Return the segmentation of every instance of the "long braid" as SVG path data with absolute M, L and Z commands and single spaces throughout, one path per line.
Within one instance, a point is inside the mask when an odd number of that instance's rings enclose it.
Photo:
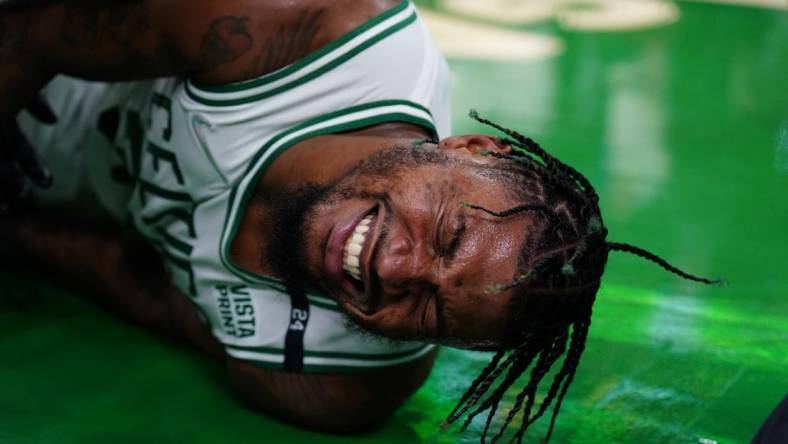
M 524 432 L 525 430 L 525 425 L 530 423 L 529 419 L 531 411 L 535 402 L 535 394 L 538 383 L 540 382 L 549 370 L 553 363 L 563 354 L 566 349 L 567 343 L 568 331 L 564 330 L 554 343 L 550 353 L 551 355 L 546 363 L 546 366 L 536 375 L 539 381 L 535 384 L 533 385 L 531 395 L 528 400 L 528 402 L 523 410 L 523 423 L 517 433 L 521 437 Z M 519 442 L 521 438 L 516 438 Z M 515 439 L 514 435 L 512 441 Z
M 503 434 L 511 422 L 514 417 L 520 410 L 524 400 L 527 396 L 530 399 L 532 392 L 538 383 L 534 384 L 535 375 L 540 369 L 544 367 L 546 362 L 547 362 L 550 350 L 548 347 L 539 352 L 537 363 L 532 370 L 529 382 L 525 388 L 519 393 L 512 408 L 510 410 L 505 419 L 503 424 L 495 435 L 492 440 L 492 444 L 495 444 Z
M 452 417 L 447 418 L 446 422 L 450 424 L 454 422 L 461 417 L 478 402 L 481 397 L 489 390 L 489 388 L 503 371 L 506 370 L 522 351 L 528 347 L 530 341 L 526 340 L 521 344 L 501 363 L 496 365 L 488 375 L 484 377 L 475 392 L 469 396 L 464 406 Z
M 549 344 L 546 348 L 523 352 L 522 359 L 514 361 L 512 369 L 496 392 L 497 397 L 493 401 L 492 407 L 488 415 L 483 434 L 485 437 L 489 428 L 491 421 L 495 414 L 503 396 L 508 389 L 526 370 L 537 356 L 540 358 L 534 368 L 534 370 L 541 365 L 545 365 L 543 361 L 547 358 L 547 350 L 550 346 Z M 495 444 L 505 430 L 508 424 L 504 424 L 499 430 L 494 437 L 491 444 Z
M 538 354 L 539 349 L 531 350 L 527 349 L 522 353 L 516 355 L 504 379 L 495 391 L 480 405 L 472 412 L 468 416 L 462 427 L 463 430 L 469 426 L 474 417 L 491 408 L 482 438 L 486 435 L 486 431 L 493 416 L 503 395 L 510 385 L 519 377 L 522 372 Z M 523 368 L 521 364 L 525 364 Z
M 545 442 L 549 440 L 553 432 L 556 419 L 568 389 L 574 378 L 580 358 L 585 348 L 586 340 L 591 321 L 590 316 L 589 318 L 576 324 L 574 328 L 578 328 L 579 332 L 578 338 L 571 343 L 576 347 L 570 346 L 570 352 L 567 356 L 565 365 L 568 365 L 568 372 L 560 392 L 556 399 L 556 403 L 552 414 L 548 431 L 545 437 Z
M 454 418 L 460 408 L 477 389 L 482 381 L 486 379 L 501 360 L 505 353 L 505 350 L 498 350 L 492 358 L 479 375 L 474 380 L 471 385 L 466 391 L 453 410 L 450 414 L 447 423 L 454 420 L 450 418 Z
M 580 343 L 585 341 L 580 329 L 575 324 L 572 329 L 572 333 L 570 341 L 570 348 L 559 371 L 554 377 L 548 392 L 541 404 L 536 414 L 531 419 L 525 414 L 520 427 L 511 440 L 520 442 L 526 430 L 532 424 L 545 413 L 552 403 L 559 391 L 563 382 L 576 366 L 582 352 Z M 566 332 L 564 332 L 564 338 L 566 338 Z M 560 352 L 563 353 L 564 349 L 563 347 Z M 563 397 L 562 394 L 559 399 Z
M 477 111 L 472 109 L 469 113 L 469 116 L 478 122 L 496 129 L 521 143 L 523 149 L 525 149 L 535 155 L 546 164 L 548 169 L 552 170 L 556 163 L 556 159 L 545 151 L 537 144 L 530 139 L 510 129 L 504 127 L 498 124 L 480 116 Z
M 492 441 L 497 442 L 504 434 L 516 416 L 522 412 L 522 423 L 509 441 L 521 442 L 525 431 L 553 406 L 545 442 L 552 436 L 557 417 L 584 351 L 590 325 L 592 308 L 609 251 L 622 251 L 644 258 L 683 278 L 708 284 L 721 282 L 686 273 L 655 254 L 629 244 L 606 242 L 607 230 L 603 224 L 598 203 L 599 197 L 591 183 L 583 174 L 550 154 L 532 139 L 479 116 L 476 111 L 471 111 L 471 117 L 483 124 L 493 127 L 508 136 L 504 141 L 512 147 L 512 153 L 483 152 L 501 162 L 494 168 L 522 189 L 517 191 L 525 203 L 498 212 L 469 202 L 461 205 L 502 219 L 525 212 L 535 213 L 531 227 L 533 239 L 523 245 L 521 269 L 510 283 L 489 285 L 487 293 L 515 292 L 510 298 L 511 315 L 508 320 L 506 338 L 493 358 L 469 387 L 446 420 L 446 424 L 454 423 L 465 415 L 462 430 L 466 429 L 477 415 L 489 410 L 481 438 L 484 443 L 500 403 L 507 392 L 536 359 L 527 383 L 520 391 Z M 564 359 L 536 413 L 531 417 L 538 386 L 553 365 L 563 355 Z M 532 307 L 530 301 L 543 291 L 552 296 Z M 503 381 L 485 397 L 504 372 Z M 563 289 L 566 294 L 556 297 Z
M 559 334 L 548 348 L 544 349 L 539 355 L 539 359 L 532 370 L 528 384 L 518 395 L 513 406 L 492 442 L 494 444 L 503 434 L 513 419 L 520 410 L 524 401 L 527 399 L 526 407 L 523 410 L 524 417 L 528 417 L 534 401 L 536 389 L 539 383 L 551 366 L 554 361 L 562 354 L 565 347 L 567 336 L 565 332 L 563 334 Z
M 536 414 L 532 418 L 528 419 L 526 424 L 524 424 L 518 432 L 519 435 L 522 435 L 527 427 L 529 426 L 542 416 L 548 409 L 552 400 L 554 399 L 560 388 L 562 383 L 569 371 L 569 368 L 566 364 L 567 357 L 564 364 L 556 375 L 555 375 L 547 394 Z M 576 344 L 576 342 L 579 338 L 579 334 L 576 335 L 573 329 L 573 334 L 569 344 Z
M 568 194 L 576 194 L 576 184 L 566 177 L 555 170 L 550 170 L 544 165 L 536 162 L 529 154 L 514 150 L 513 154 L 505 154 L 493 152 L 484 152 L 486 156 L 507 160 L 514 163 L 535 176 L 535 178 L 540 179 L 547 183 Z M 516 145 L 516 141 L 506 140 L 507 143 Z
M 461 203 L 461 207 L 465 207 L 478 210 L 497 217 L 504 218 L 517 214 L 529 211 L 535 211 L 552 217 L 552 214 L 546 206 L 538 204 L 529 204 L 513 207 L 500 212 L 494 211 L 481 206 L 465 202 Z
M 629 253 L 655 263 L 667 271 L 689 280 L 709 284 L 719 284 L 723 282 L 721 279 L 714 279 L 714 280 L 689 274 L 667 262 L 667 261 L 653 253 L 639 247 L 624 243 L 608 242 L 606 245 L 609 251 L 619 251 Z
M 532 139 L 517 132 L 504 127 L 480 116 L 477 111 L 472 109 L 469 116 L 481 123 L 495 128 L 513 138 L 525 149 L 535 154 L 545 162 L 549 169 L 560 169 L 570 177 L 579 183 L 583 191 L 590 193 L 594 201 L 598 201 L 598 196 L 593 187 L 585 176 L 572 167 L 564 163 L 544 150 L 541 146 Z

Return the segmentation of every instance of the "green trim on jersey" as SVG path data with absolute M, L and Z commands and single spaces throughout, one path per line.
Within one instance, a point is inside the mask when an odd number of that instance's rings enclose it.
M 392 366 L 413 361 L 425 355 L 436 348 L 432 344 L 423 344 L 412 350 L 403 352 L 379 354 L 368 354 L 324 351 L 324 352 L 305 351 L 304 358 L 304 371 L 309 373 L 332 372 L 348 373 L 377 368 Z M 227 351 L 230 356 L 250 362 L 265 368 L 276 369 L 283 369 L 284 349 L 273 347 L 247 347 L 232 345 L 225 345 Z
M 355 106 L 327 114 L 305 122 L 278 134 L 265 143 L 255 155 L 238 183 L 233 187 L 220 243 L 219 257 L 226 268 L 246 282 L 257 285 L 263 285 L 281 292 L 287 292 L 280 280 L 267 276 L 257 274 L 239 267 L 232 262 L 230 255 L 230 249 L 250 199 L 263 174 L 275 159 L 288 148 L 306 139 L 326 134 L 349 131 L 383 123 L 396 122 L 408 122 L 422 127 L 431 131 L 435 136 L 437 132 L 428 109 L 418 104 L 402 100 L 387 100 Z M 311 303 L 325 309 L 340 311 L 334 301 L 311 293 L 308 297 Z
M 332 300 L 319 295 L 312 294 L 308 294 L 307 297 L 311 305 L 331 311 L 340 311 L 337 304 Z
M 190 98 L 202 104 L 212 106 L 233 106 L 262 100 L 294 88 L 324 74 L 351 59 L 373 45 L 415 22 L 417 18 L 416 8 L 406 0 L 397 6 L 374 18 L 329 44 L 294 63 L 277 71 L 252 80 L 222 85 L 204 85 L 188 80 L 185 89 Z M 365 36 L 365 32 L 371 35 Z
M 400 352 L 376 354 L 367 354 L 348 352 L 324 351 L 313 351 L 305 350 L 304 355 L 306 357 L 335 358 L 344 359 L 353 359 L 365 361 L 373 361 L 392 360 L 410 356 L 426 347 L 431 346 L 428 344 L 419 344 L 419 348 L 411 350 Z M 238 351 L 244 351 L 265 353 L 274 354 L 281 354 L 285 349 L 276 347 L 254 346 L 250 347 L 234 345 L 226 345 L 227 348 Z

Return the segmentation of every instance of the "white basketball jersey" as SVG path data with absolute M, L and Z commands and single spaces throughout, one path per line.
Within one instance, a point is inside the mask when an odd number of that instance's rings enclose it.
M 449 72 L 444 58 L 434 45 L 410 1 L 400 4 L 319 50 L 282 69 L 253 80 L 221 86 L 207 86 L 176 78 L 108 84 L 57 77 L 43 92 L 60 119 L 56 126 L 42 126 L 23 112 L 18 121 L 54 171 L 56 188 L 36 194 L 42 203 L 96 203 L 117 217 L 125 219 L 160 251 L 174 284 L 193 302 L 229 355 L 272 368 L 284 367 L 286 337 L 296 331 L 301 342 L 300 358 L 304 371 L 341 371 L 398 364 L 422 357 L 432 346 L 418 343 L 376 341 L 348 330 L 333 300 L 310 293 L 306 309 L 296 308 L 278 281 L 246 271 L 232 262 L 229 249 L 250 197 L 266 169 L 279 154 L 300 141 L 323 134 L 347 131 L 387 122 L 407 122 L 419 125 L 442 137 L 449 135 Z

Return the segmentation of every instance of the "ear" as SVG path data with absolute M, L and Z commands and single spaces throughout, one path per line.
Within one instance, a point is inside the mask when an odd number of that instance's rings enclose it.
M 509 154 L 512 150 L 511 146 L 505 143 L 498 137 L 487 135 L 473 134 L 475 135 L 452 136 L 442 140 L 438 145 L 439 150 L 454 151 L 474 155 L 479 155 L 485 152 L 493 152 L 503 154 Z

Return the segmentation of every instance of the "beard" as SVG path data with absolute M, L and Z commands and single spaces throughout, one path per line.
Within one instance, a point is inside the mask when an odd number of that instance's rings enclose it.
M 308 184 L 303 187 L 294 191 L 286 191 L 278 190 L 262 192 L 258 197 L 258 202 L 266 209 L 264 217 L 266 224 L 269 228 L 267 245 L 263 250 L 261 258 L 276 277 L 281 278 L 287 288 L 304 290 L 317 287 L 315 282 L 310 281 L 306 259 L 306 250 L 305 233 L 311 219 L 310 212 L 321 200 L 327 193 L 330 187 L 323 187 L 313 184 Z
M 264 209 L 261 215 L 267 228 L 267 241 L 260 258 L 275 277 L 281 279 L 291 295 L 311 291 L 324 292 L 318 276 L 312 276 L 307 259 L 308 234 L 311 225 L 318 217 L 320 206 L 331 206 L 353 198 L 374 199 L 384 199 L 383 195 L 366 191 L 368 183 L 395 179 L 405 168 L 427 163 L 448 163 L 447 157 L 438 151 L 396 146 L 378 152 L 362 161 L 334 183 L 327 185 L 308 184 L 296 190 L 259 190 L 254 199 L 259 208 Z M 361 334 L 372 340 L 391 341 L 359 325 L 346 310 L 343 304 L 339 303 L 348 329 Z M 327 295 L 329 299 L 340 302 L 342 295 Z
M 373 180 L 383 180 L 396 176 L 404 166 L 433 161 L 434 154 L 429 158 L 419 150 L 413 148 L 396 146 L 376 153 L 362 161 L 336 182 L 325 186 L 310 183 L 296 190 L 260 190 L 253 199 L 258 208 L 264 208 L 262 216 L 268 229 L 267 238 L 267 245 L 263 250 L 261 258 L 276 277 L 281 279 L 288 285 L 297 285 L 303 288 L 319 288 L 318 283 L 310 279 L 306 258 L 306 233 L 314 216 L 313 210 L 322 204 L 331 204 L 345 199 L 379 197 L 365 192 L 363 182 Z
M 267 209 L 266 223 L 270 226 L 268 245 L 263 250 L 261 259 L 265 261 L 273 274 L 282 280 L 288 291 L 304 292 L 308 289 L 319 289 L 318 283 L 310 279 L 306 259 L 306 246 L 305 235 L 308 226 L 313 217 L 312 210 L 323 201 L 337 199 L 348 194 L 347 190 L 338 190 L 333 187 L 311 184 L 294 191 L 262 192 L 255 199 Z M 356 322 L 349 313 L 345 311 L 342 305 L 338 304 L 342 314 L 345 328 L 367 340 L 389 345 L 396 342 L 366 329 Z

